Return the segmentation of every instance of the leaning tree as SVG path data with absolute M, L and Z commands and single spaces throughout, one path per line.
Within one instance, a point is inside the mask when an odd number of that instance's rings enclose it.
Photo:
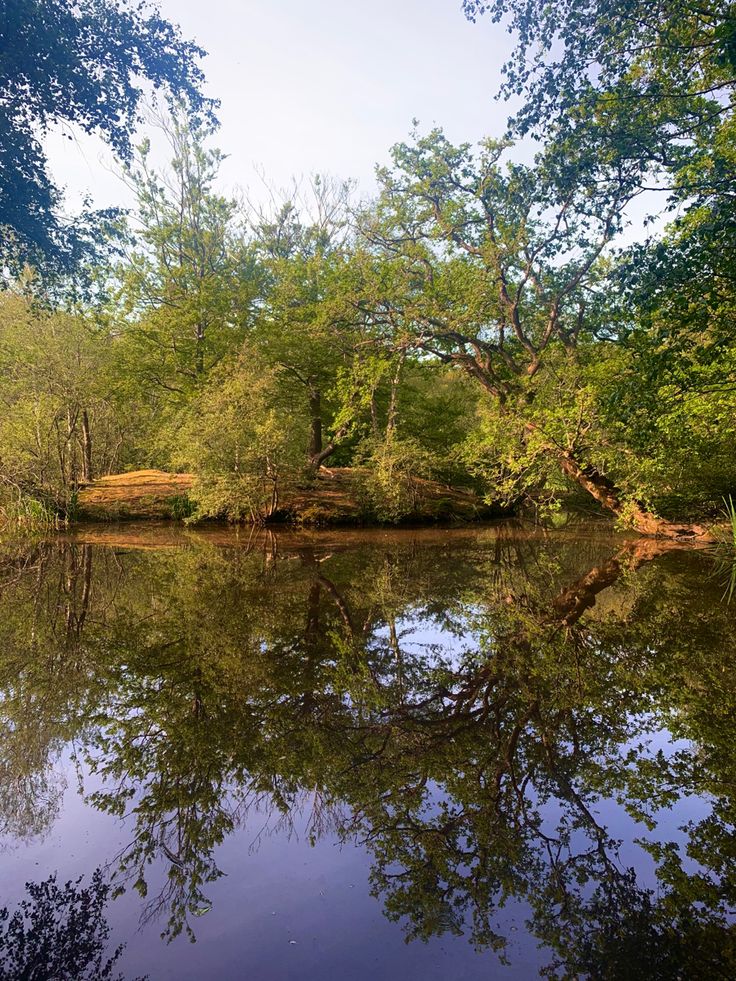
M 453 146 L 440 129 L 393 148 L 391 166 L 378 171 L 381 193 L 375 207 L 362 220 L 368 255 L 380 272 L 357 302 L 372 305 L 376 316 L 389 328 L 393 345 L 418 350 L 464 370 L 492 396 L 509 432 L 513 431 L 527 460 L 544 458 L 592 496 L 603 507 L 644 533 L 676 537 L 703 533 L 702 529 L 684 528 L 662 521 L 615 484 L 600 462 L 601 415 L 584 377 L 602 350 L 602 338 L 615 339 L 617 314 L 609 315 L 609 284 L 603 273 L 609 247 L 624 222 L 626 207 L 638 190 L 637 168 L 620 161 L 606 173 L 579 166 L 564 152 L 551 148 L 531 166 L 504 164 L 505 142 L 486 141 L 476 155 L 469 145 Z

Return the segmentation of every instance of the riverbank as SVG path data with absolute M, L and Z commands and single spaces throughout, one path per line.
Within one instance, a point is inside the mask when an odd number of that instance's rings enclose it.
M 79 491 L 75 515 L 79 520 L 94 522 L 182 518 L 191 513 L 193 506 L 191 496 L 194 479 L 191 474 L 176 474 L 153 470 L 143 470 L 100 478 Z M 284 494 L 278 512 L 269 519 L 269 523 L 284 523 L 312 527 L 360 526 L 381 523 L 372 518 L 361 495 L 359 473 L 355 468 L 321 469 L 314 481 Z M 472 522 L 502 516 L 504 510 L 487 504 L 475 494 L 428 480 L 415 479 L 415 506 L 403 523 L 434 524 L 441 522 Z

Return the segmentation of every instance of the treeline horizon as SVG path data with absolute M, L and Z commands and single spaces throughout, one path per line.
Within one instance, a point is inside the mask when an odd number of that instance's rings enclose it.
M 53 258 L 3 221 L 6 274 L 0 304 L 0 501 L 7 515 L 28 502 L 73 518 L 79 487 L 103 474 L 152 467 L 195 474 L 190 517 L 261 521 L 277 510 L 284 492 L 314 481 L 322 465 L 355 467 L 370 515 L 392 523 L 411 513 L 417 477 L 471 489 L 496 505 L 555 508 L 573 492 L 645 534 L 699 537 L 736 490 L 736 389 L 734 333 L 733 103 L 736 29 L 724 4 L 690 10 L 663 2 L 654 21 L 644 0 L 556 4 L 552 12 L 536 0 L 506 7 L 466 2 L 467 15 L 509 16 L 518 43 L 506 68 L 505 94 L 523 95 L 523 106 L 506 131 L 477 145 L 452 145 L 441 129 L 412 133 L 377 170 L 378 194 L 368 202 L 351 201 L 351 183 L 317 175 L 259 212 L 217 191 L 216 125 L 201 103 L 180 104 L 160 121 L 172 149 L 169 169 L 153 168 L 147 142 L 126 157 L 124 176 L 137 198 L 131 215 L 99 215 L 91 253 Z M 620 242 L 631 202 L 655 186 L 667 192 L 665 231 L 625 248 Z M 528 135 L 540 140 L 533 163 L 519 163 L 514 146 Z M 561 57 L 551 56 L 544 31 L 561 40 Z

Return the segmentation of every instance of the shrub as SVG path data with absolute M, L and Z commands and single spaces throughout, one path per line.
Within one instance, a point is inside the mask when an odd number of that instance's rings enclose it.
M 190 518 L 195 514 L 197 506 L 195 502 L 191 500 L 188 494 L 174 495 L 170 500 L 170 515 L 172 519 L 179 521 L 184 521 Z
M 420 510 L 422 495 L 421 479 L 431 478 L 433 469 L 431 454 L 415 440 L 391 435 L 382 440 L 367 440 L 362 447 L 362 462 L 364 466 L 357 479 L 358 492 L 364 509 L 370 517 L 386 523 L 397 523 Z
M 262 521 L 277 509 L 282 491 L 296 480 L 304 468 L 305 425 L 277 403 L 274 373 L 260 364 L 250 353 L 244 351 L 237 360 L 224 365 L 214 373 L 196 402 L 183 427 L 181 445 L 187 448 L 175 458 L 176 464 L 190 467 L 195 475 L 192 497 L 197 506 L 190 518 L 223 517 L 235 521 L 243 520 Z

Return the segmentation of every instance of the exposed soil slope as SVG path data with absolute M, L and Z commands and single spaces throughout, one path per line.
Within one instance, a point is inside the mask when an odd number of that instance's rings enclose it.
M 80 490 L 77 503 L 79 516 L 82 520 L 103 521 L 148 518 L 172 518 L 176 499 L 182 499 L 192 489 L 193 477 L 189 474 L 175 474 L 154 470 L 142 470 L 128 473 L 107 476 L 99 479 Z

